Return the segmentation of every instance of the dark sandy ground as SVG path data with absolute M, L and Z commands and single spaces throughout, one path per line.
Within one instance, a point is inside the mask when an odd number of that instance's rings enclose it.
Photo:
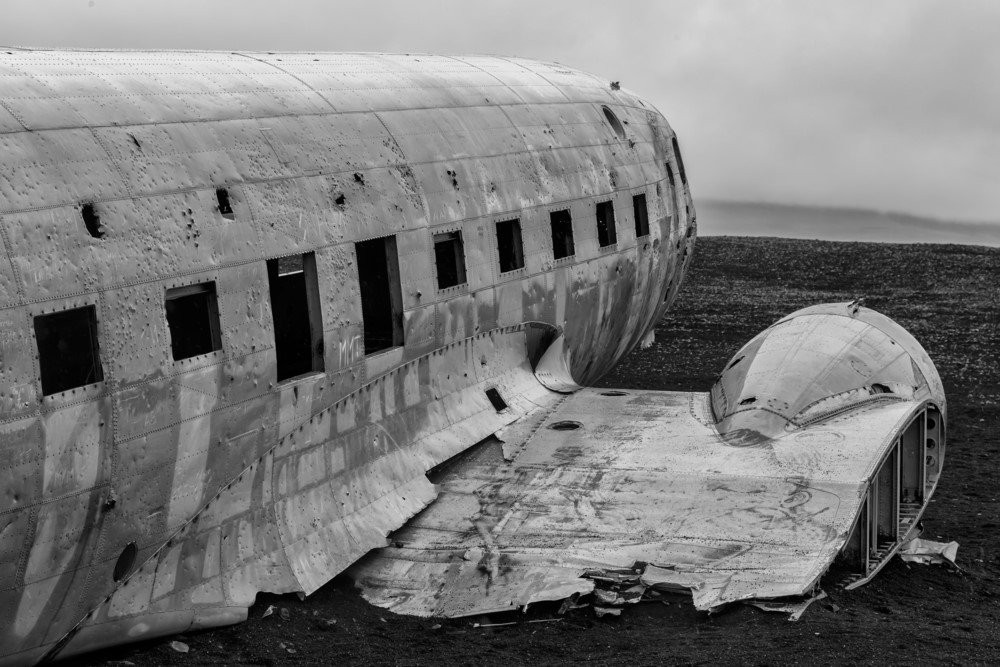
M 447 621 L 397 616 L 364 603 L 345 577 L 339 577 L 304 601 L 292 596 L 260 596 L 246 624 L 93 653 L 82 664 L 393 664 L 539 664 L 562 663 L 633 664 L 1000 663 L 1000 478 L 1000 250 L 969 246 L 869 244 L 718 237 L 699 239 L 694 264 L 673 311 L 658 325 L 656 345 L 630 354 L 601 384 L 627 388 L 706 390 L 729 357 L 744 342 L 783 315 L 807 305 L 866 296 L 866 304 L 896 319 L 922 342 L 942 373 L 949 401 L 948 448 L 943 477 L 924 519 L 926 538 L 960 541 L 958 563 L 963 571 L 891 562 L 870 585 L 847 593 L 827 583 L 828 599 L 813 605 L 798 623 L 739 604 L 713 616 L 697 612 L 684 596 L 636 605 L 617 618 L 596 619 L 588 609 L 557 617 L 553 608 L 540 608 L 515 618 L 543 621 L 492 628 L 473 627 L 474 619 Z M 175 639 L 189 645 L 189 653 L 178 653 L 169 647 Z M 276 613 L 262 619 L 265 609 L 273 603 Z

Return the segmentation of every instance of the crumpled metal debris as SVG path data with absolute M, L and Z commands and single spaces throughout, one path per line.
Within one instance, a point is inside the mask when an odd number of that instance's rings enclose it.
M 774 600 L 770 601 L 758 600 L 748 602 L 748 604 L 764 611 L 784 613 L 788 614 L 788 621 L 794 622 L 799 620 L 808 607 L 814 602 L 826 598 L 827 594 L 823 590 L 818 590 L 818 592 L 811 596 L 803 599 L 793 600 Z
M 915 538 L 902 546 L 899 551 L 900 557 L 906 562 L 911 562 L 923 564 L 949 564 L 956 567 L 957 550 L 960 545 L 954 541 L 946 543 L 919 538 Z
M 622 607 L 610 607 L 595 605 L 594 608 L 595 613 L 598 618 L 601 618 L 608 615 L 615 616 L 620 616 L 622 611 Z

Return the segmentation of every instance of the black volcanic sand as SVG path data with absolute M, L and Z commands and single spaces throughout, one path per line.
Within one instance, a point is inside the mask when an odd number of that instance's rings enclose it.
M 747 340 L 785 314 L 810 304 L 866 297 L 866 304 L 896 319 L 922 342 L 941 371 L 949 401 L 948 448 L 942 481 L 924 517 L 925 537 L 960 543 L 958 562 L 963 571 L 891 561 L 871 584 L 851 592 L 827 585 L 828 599 L 814 604 L 798 623 L 740 604 L 711 616 L 695 611 L 685 595 L 629 607 L 619 618 L 596 619 L 589 609 L 558 617 L 550 605 L 525 614 L 449 621 L 398 616 L 367 604 L 342 575 L 304 601 L 294 596 L 260 595 L 245 624 L 109 650 L 88 656 L 84 664 L 194 664 L 217 663 L 242 664 L 343 663 L 362 664 L 526 664 L 580 662 L 627 664 L 959 663 L 1000 661 L 1000 503 L 998 421 L 1000 338 L 1000 250 L 969 246 L 869 244 L 717 237 L 699 239 L 691 272 L 672 312 L 658 326 L 655 346 L 632 353 L 601 383 L 607 387 L 706 391 L 731 355 Z M 473 627 L 473 622 L 561 619 L 493 628 Z M 188 644 L 191 651 L 183 655 L 169 648 L 174 639 Z M 264 610 L 273 603 L 277 611 L 263 619 Z

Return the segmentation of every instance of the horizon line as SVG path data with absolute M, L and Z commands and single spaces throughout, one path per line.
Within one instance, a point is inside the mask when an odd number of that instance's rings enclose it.
M 799 208 L 872 214 L 919 219 L 944 224 L 958 224 L 994 226 L 1000 223 L 1000 219 L 996 219 L 946 218 L 935 215 L 909 212 L 899 210 L 870 208 L 846 205 L 842 206 L 826 204 L 769 201 L 765 200 L 736 199 L 714 196 L 695 197 L 694 202 L 697 207 L 698 201 L 726 204 L 733 204 L 759 206 L 770 206 L 788 208 Z

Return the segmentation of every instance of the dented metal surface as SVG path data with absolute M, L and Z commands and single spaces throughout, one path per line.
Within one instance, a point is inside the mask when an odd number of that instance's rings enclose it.
M 0 609 L 9 621 L 0 628 L 0 662 L 24 662 L 244 619 L 258 591 L 310 593 L 372 548 L 435 498 L 424 472 L 552 399 L 531 371 L 547 341 L 562 332 L 569 380 L 586 385 L 645 337 L 676 295 L 694 240 L 694 216 L 673 132 L 660 113 L 634 94 L 563 66 L 516 59 L 365 54 L 18 51 L 0 52 L 0 476 Z M 268 260 L 295 254 L 313 261 L 320 312 L 312 348 L 314 371 L 279 382 Z M 356 242 L 390 236 L 398 263 L 400 341 L 385 351 L 367 355 Z M 96 361 L 76 387 L 52 393 L 42 387 L 45 368 L 72 366 L 67 352 L 40 354 L 46 315 L 74 310 L 92 318 Z M 172 294 L 218 310 L 217 327 L 202 339 L 183 340 L 164 313 Z M 439 289 L 432 235 L 458 230 L 464 235 L 466 283 Z M 523 236 L 523 266 L 502 274 L 495 224 L 517 217 Z M 575 253 L 555 259 L 548 216 L 565 208 L 572 213 Z M 594 206 L 614 202 L 618 240 L 600 247 Z M 648 206 L 649 234 L 635 238 L 631 197 L 642 193 Z M 498 410 L 484 392 L 496 388 L 507 407 Z
M 582 389 L 570 395 L 551 395 L 547 407 L 501 432 L 504 456 L 487 448 L 468 454 L 443 472 L 438 499 L 389 539 L 392 545 L 372 553 L 351 570 L 369 600 L 402 613 L 457 616 L 518 609 L 536 602 L 601 591 L 594 583 L 626 571 L 643 590 L 690 590 L 696 607 L 708 611 L 739 600 L 761 600 L 813 594 L 821 577 L 838 559 L 851 586 L 869 579 L 911 537 L 935 487 L 943 460 L 945 399 L 938 373 L 918 342 L 887 317 L 851 304 L 830 304 L 793 313 L 754 338 L 731 359 L 710 394 Z

